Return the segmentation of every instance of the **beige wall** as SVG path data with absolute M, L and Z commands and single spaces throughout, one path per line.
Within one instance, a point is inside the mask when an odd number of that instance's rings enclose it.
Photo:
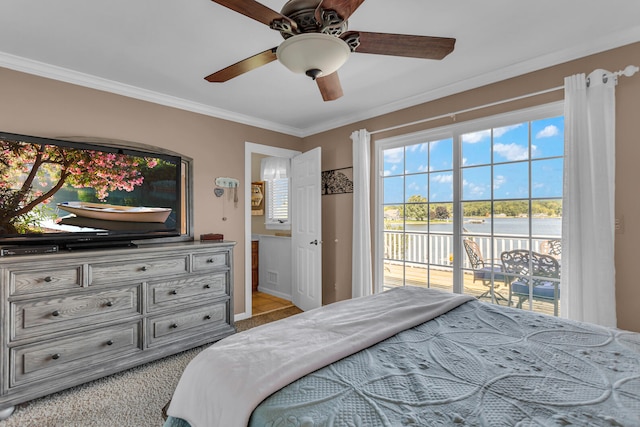
M 322 170 L 328 170 L 352 165 L 352 157 L 350 135 L 353 131 L 362 128 L 372 131 L 450 113 L 563 85 L 564 76 L 587 72 L 600 68 L 617 71 L 630 64 L 637 65 L 640 57 L 640 42 L 631 45 L 574 61 L 438 100 L 308 137 L 304 139 L 303 151 L 322 145 Z M 618 327 L 640 332 L 640 313 L 637 308 L 640 303 L 640 288 L 638 277 L 636 242 L 640 239 L 640 196 L 637 188 L 640 181 L 640 145 L 637 138 L 640 121 L 640 76 L 621 78 L 617 87 L 616 158 L 616 216 L 624 216 L 624 233 L 616 235 L 616 291 Z M 325 304 L 350 297 L 351 260 L 350 256 L 352 225 L 350 219 L 352 215 L 352 195 L 323 197 L 323 296 Z M 563 99 L 563 91 L 548 94 L 457 116 L 457 122 L 488 116 L 507 111 L 529 107 Z M 375 135 L 372 139 L 372 163 L 374 140 L 451 124 L 451 118 L 431 122 Z
M 46 137 L 87 136 L 132 141 L 169 149 L 194 159 L 194 236 L 209 232 L 223 233 L 226 240 L 236 240 L 234 269 L 235 281 L 235 313 L 244 312 L 244 197 L 242 184 L 240 190 L 238 208 L 226 197 L 217 198 L 213 195 L 214 179 L 220 175 L 244 180 L 244 149 L 245 141 L 291 149 L 300 149 L 300 138 L 176 109 L 0 68 L 0 131 Z M 228 221 L 223 221 L 223 208 Z
M 640 58 L 640 43 L 588 57 L 519 77 L 305 138 L 298 138 L 180 110 L 0 68 L 0 131 L 40 136 L 88 136 L 134 141 L 177 151 L 194 159 L 194 218 L 195 236 L 207 232 L 223 233 L 226 239 L 238 241 L 235 252 L 235 313 L 244 312 L 244 196 L 240 194 L 237 210 L 228 202 L 224 207 L 228 221 L 222 221 L 223 203 L 213 195 L 213 180 L 218 176 L 244 177 L 244 141 L 304 151 L 322 145 L 322 170 L 352 166 L 350 132 L 364 127 L 371 131 L 452 112 L 562 85 L 564 76 L 604 68 L 612 71 L 621 69 Z M 640 154 L 636 126 L 640 121 L 640 77 L 621 78 L 617 92 L 617 135 L 616 212 L 625 218 L 625 232 L 617 235 L 616 248 L 618 323 L 621 328 L 640 331 L 640 316 L 636 308 L 640 300 L 640 288 L 637 284 L 636 242 L 640 237 L 640 200 L 636 188 L 640 178 L 640 168 L 636 164 Z M 323 303 L 350 298 L 352 213 L 352 195 L 323 196 Z M 560 91 L 546 95 L 455 117 L 458 122 L 562 99 Z M 449 124 L 450 118 L 374 136 L 381 138 Z

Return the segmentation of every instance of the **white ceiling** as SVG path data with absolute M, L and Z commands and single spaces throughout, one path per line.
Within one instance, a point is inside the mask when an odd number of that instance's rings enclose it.
M 354 53 L 339 72 L 345 96 L 335 101 L 323 102 L 315 83 L 305 76 L 293 74 L 276 61 L 224 83 L 207 83 L 204 76 L 283 42 L 280 34 L 259 23 L 208 0 L 120 0 L 98 1 L 76 0 L 0 0 L 0 66 L 74 83 L 299 136 L 305 136 L 382 114 L 640 40 L 640 0 L 367 0 L 349 20 L 349 29 L 367 31 L 451 37 L 458 39 L 454 52 L 441 61 Z M 279 12 L 285 0 L 261 0 L 265 5 Z M 630 58 L 629 62 L 638 66 L 639 58 Z

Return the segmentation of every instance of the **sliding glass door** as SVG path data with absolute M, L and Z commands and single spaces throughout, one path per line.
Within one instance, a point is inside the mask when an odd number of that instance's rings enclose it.
M 485 301 L 553 314 L 558 314 L 560 288 L 562 195 L 564 130 L 561 103 L 482 120 L 376 142 L 380 175 L 378 181 L 377 240 L 378 244 L 377 283 L 379 289 L 408 285 L 431 287 L 475 296 Z
M 453 200 L 453 139 L 427 140 L 413 144 L 383 150 L 383 201 L 382 205 L 383 217 L 383 287 L 388 288 L 407 284 L 453 290 L 452 274 Z

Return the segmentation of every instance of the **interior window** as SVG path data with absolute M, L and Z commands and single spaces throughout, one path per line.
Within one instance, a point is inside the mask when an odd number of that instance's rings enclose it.
M 289 197 L 289 186 L 290 188 L 289 178 L 282 178 L 278 179 L 265 179 L 267 196 L 266 205 L 266 226 L 267 228 L 283 226 L 289 226 L 290 220 Z
M 290 159 L 279 157 L 267 157 L 261 160 L 261 179 L 265 182 L 266 188 L 266 195 L 265 206 L 266 210 L 265 221 L 265 225 L 267 229 L 290 229 Z

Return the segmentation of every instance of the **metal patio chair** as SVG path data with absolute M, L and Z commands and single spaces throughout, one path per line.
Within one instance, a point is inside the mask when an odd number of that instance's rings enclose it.
M 518 298 L 516 308 L 522 308 L 522 304 L 530 298 L 553 303 L 554 307 L 554 315 L 558 316 L 558 303 L 560 295 L 559 285 L 560 271 L 560 265 L 554 256 L 519 249 L 502 252 L 501 257 L 504 273 L 509 283 L 509 305 L 511 305 L 513 296 Z
M 487 260 L 483 257 L 479 246 L 475 241 L 468 239 L 464 239 L 463 242 L 470 264 L 473 269 L 473 281 L 481 280 L 484 286 L 489 288 L 476 299 L 487 298 L 492 298 L 492 292 L 497 304 L 501 300 L 506 302 L 510 301 L 494 289 L 499 287 L 498 281 L 504 281 L 503 269 L 501 264 L 493 262 L 491 259 Z M 493 276 L 493 287 L 491 281 Z

